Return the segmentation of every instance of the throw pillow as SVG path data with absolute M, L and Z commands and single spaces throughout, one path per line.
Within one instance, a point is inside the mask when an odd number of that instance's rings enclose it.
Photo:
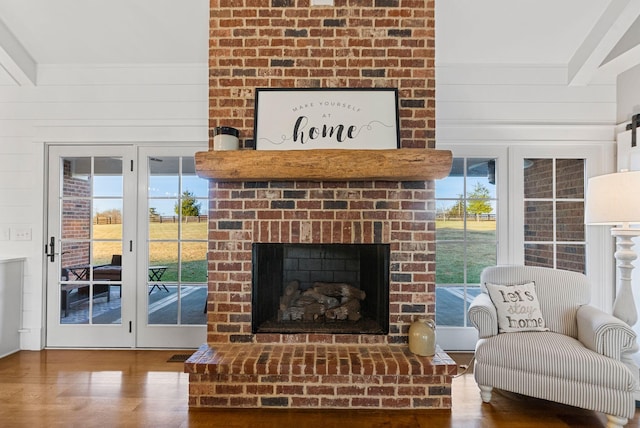
M 485 284 L 492 302 L 497 309 L 499 333 L 530 331 L 548 331 L 543 317 L 541 311 L 535 288 L 535 282 L 529 282 L 524 284 L 508 285 L 502 285 L 487 283 Z

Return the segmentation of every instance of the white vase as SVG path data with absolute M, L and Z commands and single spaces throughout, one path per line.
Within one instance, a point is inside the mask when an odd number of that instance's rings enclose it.
M 436 347 L 435 328 L 435 322 L 431 319 L 420 318 L 412 323 L 409 329 L 408 342 L 409 340 L 409 350 L 413 353 L 420 356 L 434 356 Z

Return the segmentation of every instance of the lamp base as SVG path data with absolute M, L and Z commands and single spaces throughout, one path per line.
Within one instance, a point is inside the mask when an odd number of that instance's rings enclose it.
M 631 286 L 631 276 L 634 267 L 632 263 L 637 257 L 636 253 L 632 248 L 634 245 L 632 238 L 640 235 L 640 229 L 632 229 L 628 227 L 613 227 L 611 231 L 612 236 L 616 237 L 616 243 L 617 249 L 614 255 L 616 259 L 619 273 L 619 289 L 614 304 L 613 311 L 613 315 L 632 326 L 637 322 L 638 315 Z

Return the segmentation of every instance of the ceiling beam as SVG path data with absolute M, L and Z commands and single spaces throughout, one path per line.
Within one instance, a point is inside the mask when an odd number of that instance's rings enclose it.
M 37 82 L 37 64 L 28 52 L 16 38 L 2 20 L 0 20 L 0 65 L 19 86 L 35 86 Z
M 568 85 L 587 85 L 594 76 L 603 62 L 634 22 L 640 15 L 640 0 L 611 0 L 611 2 L 598 21 L 568 63 Z

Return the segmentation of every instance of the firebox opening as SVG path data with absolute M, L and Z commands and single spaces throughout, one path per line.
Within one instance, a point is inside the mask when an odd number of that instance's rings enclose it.
M 254 243 L 252 252 L 252 333 L 304 333 L 389 334 L 389 278 L 390 246 L 386 244 L 292 244 Z

